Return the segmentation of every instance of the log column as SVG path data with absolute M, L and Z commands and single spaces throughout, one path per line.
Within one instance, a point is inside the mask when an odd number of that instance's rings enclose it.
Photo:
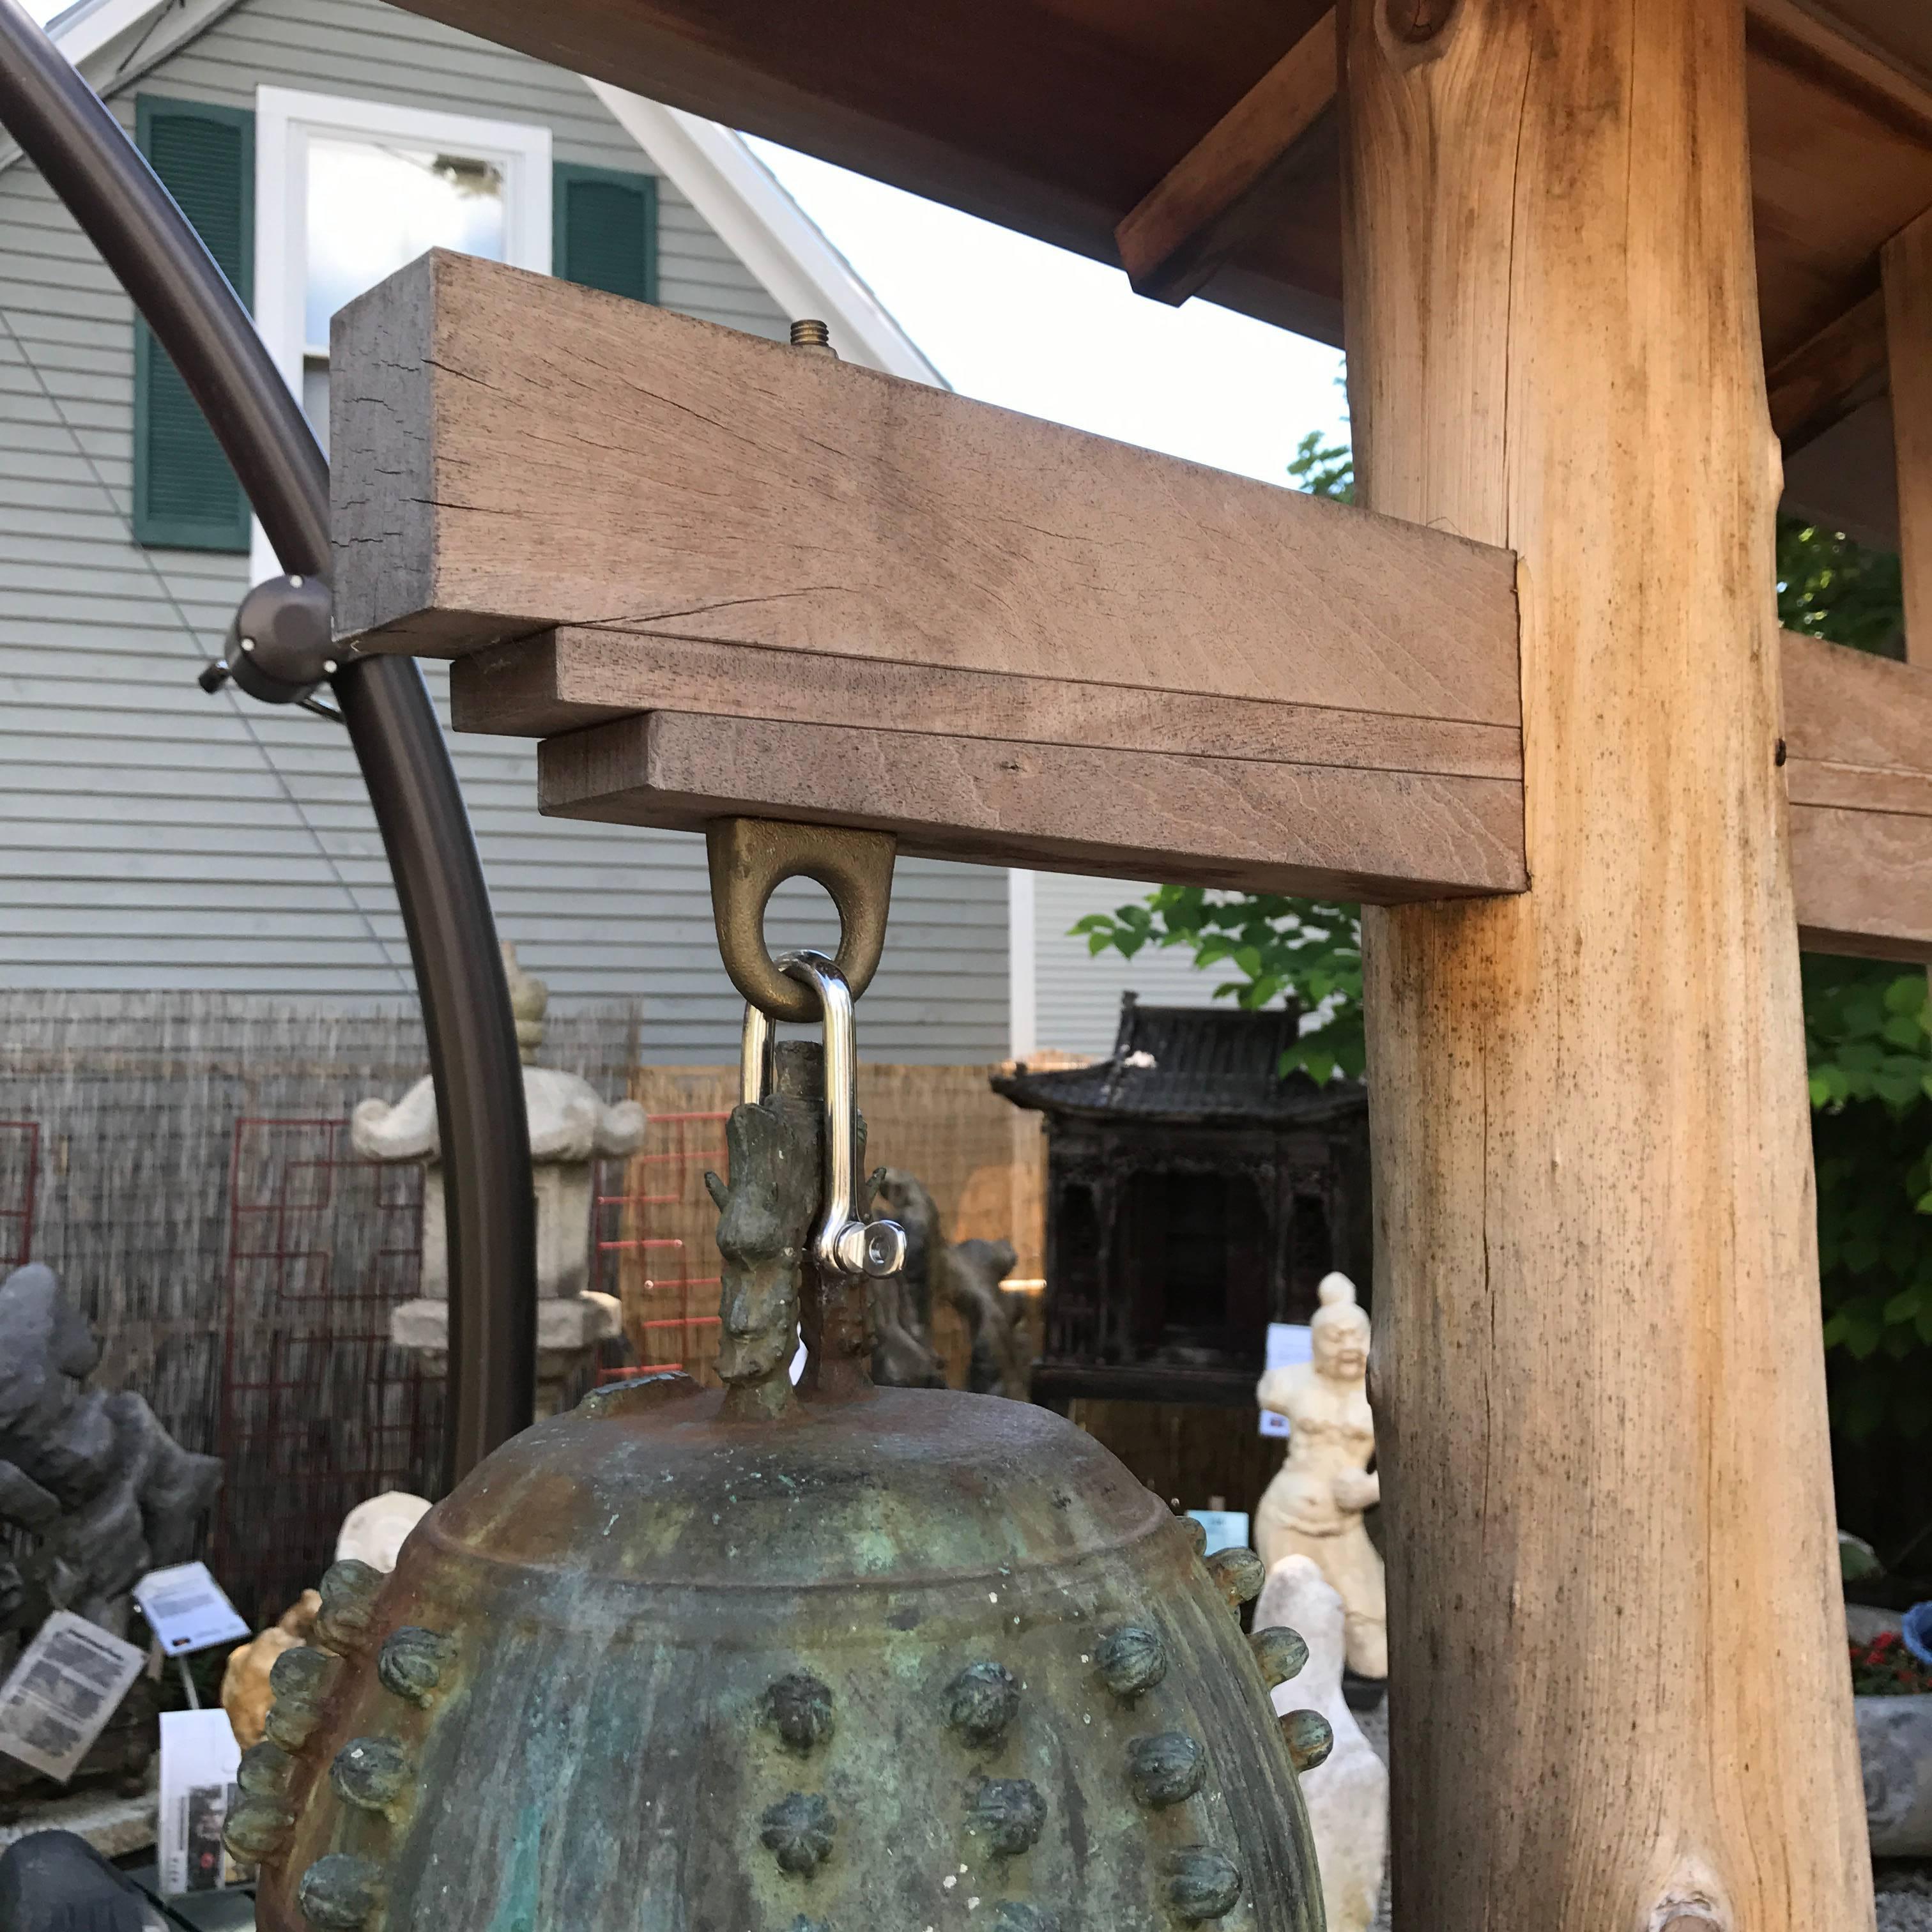
M 1772 539 L 1778 463 L 1766 409 L 1751 250 L 1741 0 L 1354 0 L 1343 7 L 1350 385 L 1360 478 L 1371 506 L 1518 551 L 1529 893 L 1374 914 L 1366 928 L 1378 1234 L 1375 1386 L 1390 1529 L 1396 1913 L 1435 1932 L 1858 1932 L 1872 1917 L 1833 1533 L 1796 932 L 1781 778 Z

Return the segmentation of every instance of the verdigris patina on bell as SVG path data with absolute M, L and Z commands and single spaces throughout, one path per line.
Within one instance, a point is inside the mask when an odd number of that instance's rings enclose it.
M 728 1128 L 731 1180 L 720 1185 L 724 1390 L 664 1372 L 604 1390 L 502 1448 L 424 1520 L 389 1576 L 340 1564 L 325 1580 L 321 1642 L 278 1663 L 268 1740 L 245 1759 L 230 1840 L 264 1864 L 258 1911 L 272 1932 L 1144 1932 L 1207 1923 L 1253 1932 L 1318 1932 L 1320 1897 L 1295 1772 L 1267 1694 L 1300 1660 L 1285 1633 L 1244 1637 L 1230 1608 L 1259 1581 L 1230 1553 L 1204 1561 L 1199 1536 L 1087 1435 L 1042 1408 L 947 1390 L 874 1389 L 864 1378 L 866 1283 L 813 1259 L 825 1132 L 813 1048 L 778 1050 L 777 1092 L 737 1108 Z M 785 1370 L 801 1318 L 812 1360 L 796 1391 Z

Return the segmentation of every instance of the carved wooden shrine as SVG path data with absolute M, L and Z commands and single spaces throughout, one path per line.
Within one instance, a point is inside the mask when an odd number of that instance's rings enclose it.
M 1299 1026 L 1294 1009 L 1259 1012 L 1142 1006 L 1127 994 L 1112 1056 L 1090 1066 L 995 1076 L 994 1090 L 1046 1117 L 1048 1150 L 1044 1351 L 1031 1382 L 1034 1400 L 1059 1408 L 1076 1396 L 1212 1404 L 1252 1410 L 1269 1322 L 1307 1323 L 1317 1306 L 1316 1285 L 1333 1268 L 1367 1275 L 1370 1250 L 1366 1096 L 1358 1086 L 1318 1087 L 1305 1075 L 1276 1070 Z
M 1800 941 L 1915 960 L 1932 946 L 1932 20 L 1918 0 L 1352 0 L 1330 16 L 1316 0 L 992 0 L 969 8 L 769 0 L 414 0 L 422 11 L 1100 256 L 1169 300 L 1192 291 L 1346 344 L 1362 508 L 1317 502 L 498 266 L 430 256 L 345 311 L 334 345 L 337 612 L 346 647 L 451 656 L 460 724 L 541 736 L 544 808 L 625 823 L 691 826 L 738 812 L 886 829 L 914 853 L 1363 898 L 1375 1139 L 1378 1430 L 1389 1536 L 1396 1906 L 1445 1932 L 1860 1932 L 1872 1912 L 1834 1564 L 1797 962 Z M 1910 662 L 1883 663 L 1777 631 L 1772 584 L 1781 458 L 1794 504 L 1903 550 Z

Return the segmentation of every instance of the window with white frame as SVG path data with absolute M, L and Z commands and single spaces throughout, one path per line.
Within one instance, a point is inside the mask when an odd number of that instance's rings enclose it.
M 329 318 L 344 304 L 430 248 L 443 247 L 548 273 L 551 267 L 552 189 L 549 128 L 263 86 L 256 94 L 255 314 L 260 332 L 327 448 Z M 277 567 L 257 528 L 254 574 L 257 581 Z

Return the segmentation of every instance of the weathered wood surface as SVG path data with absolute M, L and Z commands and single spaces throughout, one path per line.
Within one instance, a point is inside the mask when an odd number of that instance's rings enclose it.
M 1124 687 L 916 668 L 616 632 L 568 629 L 478 652 L 452 668 L 452 712 L 457 729 L 550 739 L 652 710 L 873 730 L 883 721 L 916 722 L 925 735 L 1023 742 L 1041 754 L 1061 745 L 1202 758 L 1286 762 L 1361 772 L 1519 782 L 1521 736 L 1508 728 L 1389 717 L 1344 710 L 1146 693 Z M 1781 658 L 1800 941 L 1810 948 L 1932 960 L 1932 674 L 1786 632 Z M 623 778 L 580 748 L 559 743 L 544 752 L 550 811 L 613 816 L 626 822 L 693 824 L 694 801 L 682 795 L 668 808 L 640 778 L 643 740 L 627 736 Z M 1460 787 L 1483 822 L 1491 823 L 1495 796 L 1484 788 Z M 1052 796 L 1044 778 L 1022 789 Z
M 1114 233 L 1122 266 L 1136 293 L 1178 305 L 1202 288 L 1246 237 L 1266 197 L 1284 187 L 1305 166 L 1333 164 L 1331 119 L 1336 95 L 1337 51 L 1335 15 L 1326 13 L 1202 139 L 1121 221 Z
M 721 815 L 750 812 L 896 830 L 903 851 L 982 862 L 1264 891 L 1333 895 L 1378 902 L 1521 890 L 1521 790 L 1512 781 L 1174 754 L 659 710 L 546 740 L 540 752 L 540 804 L 547 814 L 693 830 Z
M 363 647 L 450 656 L 562 624 L 867 659 L 1513 727 L 1518 724 L 1513 563 L 1497 549 L 1138 449 L 543 277 L 439 251 L 400 272 L 338 316 L 332 421 L 338 626 Z
M 551 280 L 456 256 L 431 255 L 362 299 L 338 320 L 334 438 L 338 620 L 367 646 L 470 653 L 456 686 L 459 724 L 547 733 L 648 710 L 651 726 L 556 741 L 544 754 L 546 810 L 663 826 L 746 811 L 895 826 L 907 850 L 978 860 L 1402 900 L 1522 888 L 1514 562 L 1505 553 L 1120 445 Z
M 461 730 L 546 737 L 644 710 L 694 711 L 970 737 L 1508 780 L 1521 777 L 1520 732 L 1512 727 L 1336 708 L 1154 692 L 1123 685 L 930 668 L 617 632 L 568 628 L 477 652 L 452 667 L 453 722 Z
M 1389 908 L 1365 918 L 1366 1002 L 1375 1139 L 1378 1435 L 1389 1529 L 1395 1910 L 1442 1932 L 1640 1932 L 1686 1916 L 1714 1932 L 1869 1932 L 1873 1911 L 1834 1552 L 1794 903 L 1775 742 L 1780 730 L 1772 547 L 1775 474 L 1754 304 L 1741 0 L 1463 0 L 1433 42 L 1396 43 L 1382 5 L 1350 0 L 1342 11 L 1352 220 L 1347 306 L 1352 412 L 1360 484 L 1376 508 L 1512 548 L 1520 554 L 1528 893 L 1462 906 Z
M 1907 658 L 1932 667 L 1932 209 L 1928 210 L 1888 242 L 1881 256 L 1898 496 L 1900 548 Z
M 1902 664 L 1788 632 L 1782 638 L 1783 692 L 1795 893 L 1802 944 L 1813 950 L 1932 962 L 1932 667 Z

